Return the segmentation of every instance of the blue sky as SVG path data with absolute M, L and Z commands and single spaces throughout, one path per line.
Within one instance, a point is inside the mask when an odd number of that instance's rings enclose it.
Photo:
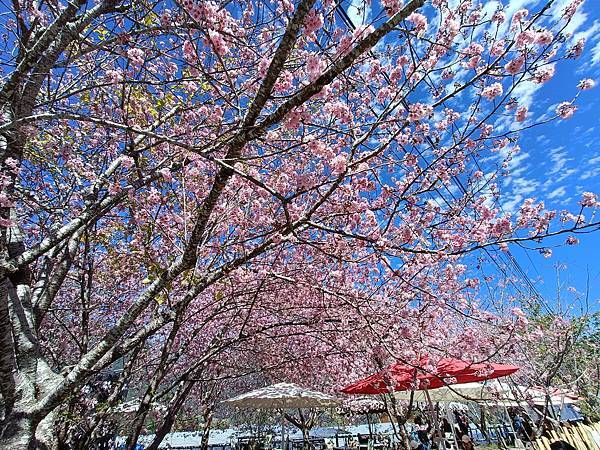
M 545 201 L 547 207 L 577 212 L 581 193 L 585 191 L 600 193 L 600 85 L 591 90 L 583 92 L 578 101 L 579 110 L 571 119 L 551 123 L 522 133 L 520 143 L 522 150 L 509 178 L 503 188 L 509 206 L 525 198 L 533 196 Z M 560 264 L 560 285 L 565 289 L 572 287 L 583 293 L 589 287 L 589 302 L 592 309 L 600 311 L 600 232 L 579 236 L 580 244 L 576 246 L 559 246 L 553 248 L 553 257 L 546 259 L 537 252 L 511 248 L 515 257 L 548 302 L 552 303 L 556 297 L 557 280 L 556 269 Z M 532 95 L 532 111 L 541 116 L 552 106 L 575 94 L 577 82 L 584 78 L 591 78 L 600 84 L 600 8 L 593 6 L 595 1 L 587 1 L 574 20 L 574 38 L 585 37 L 587 41 L 584 53 L 578 60 L 558 64 L 555 77 Z M 511 1 L 531 8 L 536 2 Z M 561 244 L 564 238 L 548 241 L 552 244 Z
M 577 102 L 579 109 L 571 120 L 557 121 L 522 132 L 520 142 L 521 151 L 511 162 L 510 175 L 502 181 L 503 207 L 504 211 L 514 211 L 524 199 L 531 197 L 543 200 L 548 208 L 578 213 L 580 208 L 577 203 L 585 191 L 600 193 L 600 86 L 588 91 L 583 91 Z M 574 289 L 581 294 L 589 291 L 589 308 L 594 311 L 600 311 L 600 266 L 598 255 L 600 251 L 600 231 L 592 234 L 579 235 L 580 245 L 564 246 L 565 235 L 546 242 L 552 246 L 553 256 L 545 259 L 538 251 L 512 246 L 510 250 L 519 264 L 552 309 L 557 310 L 557 285 L 564 291 L 563 306 L 575 296 L 567 291 Z M 567 38 L 572 44 L 583 37 L 587 40 L 584 54 L 577 60 L 569 60 L 558 63 L 555 77 L 546 84 L 525 84 L 520 88 L 519 101 L 527 100 L 531 117 L 540 118 L 552 111 L 558 103 L 572 99 L 577 92 L 577 85 L 581 79 L 592 78 L 600 85 L 600 9 L 597 0 L 587 0 L 573 18 L 567 30 L 571 35 Z M 501 2 L 508 17 L 521 8 L 527 8 L 534 14 L 547 0 L 516 0 L 482 1 L 491 15 Z M 356 25 L 371 18 L 381 10 L 378 1 L 374 0 L 366 14 L 355 7 L 364 4 L 362 0 L 351 0 L 346 3 L 348 14 Z M 570 0 L 555 0 L 551 13 L 558 17 Z

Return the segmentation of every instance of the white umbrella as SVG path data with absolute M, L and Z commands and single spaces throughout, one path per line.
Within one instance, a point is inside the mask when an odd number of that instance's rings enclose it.
M 309 390 L 292 383 L 279 383 L 251 391 L 229 399 L 222 402 L 233 406 L 243 408 L 272 409 L 311 408 L 323 408 L 336 407 L 340 405 L 341 401 L 335 397 L 321 392 Z M 284 422 L 282 417 L 281 431 L 282 433 L 282 450 L 284 447 Z
M 354 414 L 366 414 L 373 413 L 386 412 L 385 402 L 376 399 L 365 397 L 360 398 L 350 398 L 344 401 L 340 409 L 343 412 L 348 412 Z
M 233 406 L 243 408 L 274 409 L 303 408 L 323 408 L 336 407 L 341 403 L 339 399 L 331 395 L 316 391 L 309 390 L 292 383 L 279 383 L 251 391 L 229 399 L 222 402 Z

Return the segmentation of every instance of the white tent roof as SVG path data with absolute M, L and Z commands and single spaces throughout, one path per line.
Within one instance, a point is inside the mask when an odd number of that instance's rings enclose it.
M 278 383 L 233 397 L 223 402 L 232 406 L 243 408 L 274 409 L 293 408 L 326 408 L 339 406 L 340 400 L 331 395 L 316 391 L 309 390 L 292 383 Z
M 428 391 L 430 397 L 433 402 L 479 402 L 483 400 L 497 398 L 499 397 L 498 392 L 491 387 L 493 386 L 477 382 L 473 382 L 436 388 Z M 420 402 L 427 402 L 426 395 L 424 390 L 414 390 L 413 401 Z M 411 391 L 399 391 L 394 393 L 395 397 L 400 400 L 410 401 Z
M 452 385 L 428 390 L 432 402 L 458 402 L 462 403 L 475 402 L 482 402 L 504 406 L 520 406 L 528 404 L 543 405 L 546 400 L 544 392 L 539 389 L 516 385 L 511 385 L 507 383 L 495 380 L 487 382 L 478 382 Z M 577 403 L 577 398 L 566 395 L 550 395 L 550 403 L 554 405 Z M 412 401 L 426 402 L 425 390 L 416 390 Z M 410 397 L 411 391 L 401 391 L 394 394 L 397 399 L 408 401 Z

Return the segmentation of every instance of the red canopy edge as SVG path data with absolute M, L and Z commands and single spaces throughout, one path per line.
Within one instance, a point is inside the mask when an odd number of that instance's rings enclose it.
M 519 370 L 517 366 L 493 363 L 473 363 L 453 358 L 444 358 L 440 360 L 433 371 L 424 368 L 429 362 L 429 358 L 422 358 L 418 367 L 401 363 L 394 364 L 381 371 L 362 379 L 343 388 L 341 392 L 349 394 L 381 394 L 390 392 L 423 389 L 433 389 L 449 385 L 484 381 L 490 379 L 507 376 Z

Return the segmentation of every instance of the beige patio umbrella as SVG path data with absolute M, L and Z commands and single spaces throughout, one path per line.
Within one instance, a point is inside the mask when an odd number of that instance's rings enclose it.
M 457 385 L 451 385 L 428 390 L 431 401 L 445 403 L 456 402 L 460 403 L 469 402 L 478 402 L 495 399 L 502 397 L 498 392 L 493 385 L 480 382 L 474 382 Z M 413 401 L 422 402 L 427 402 L 425 390 L 417 390 L 413 391 L 398 391 L 393 394 L 399 400 L 409 401 L 412 393 L 414 394 Z
M 325 408 L 336 407 L 342 402 L 334 396 L 324 393 L 306 389 L 298 385 L 291 383 L 278 383 L 266 387 L 257 389 L 226 400 L 223 402 L 232 406 L 243 408 L 272 409 L 311 408 Z
M 324 393 L 307 389 L 292 383 L 279 383 L 251 391 L 223 401 L 223 403 L 236 407 L 241 408 L 272 409 L 290 409 L 313 408 L 322 409 L 339 406 L 342 402 L 334 396 Z M 284 419 L 282 415 L 281 431 L 282 429 L 282 450 L 284 443 Z

